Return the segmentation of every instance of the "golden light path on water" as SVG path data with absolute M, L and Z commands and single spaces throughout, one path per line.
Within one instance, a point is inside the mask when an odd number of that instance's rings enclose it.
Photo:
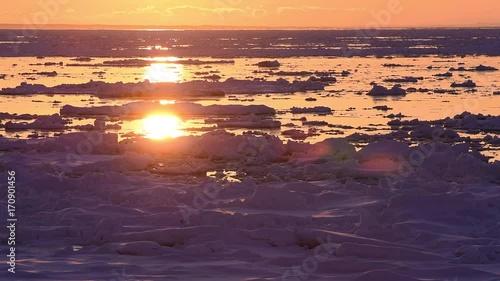
M 176 138 L 184 135 L 185 133 L 182 129 L 182 121 L 177 117 L 173 115 L 163 114 L 154 114 L 142 120 L 142 131 L 147 138 L 159 140 L 169 138 Z M 159 57 L 152 59 L 156 62 L 145 68 L 146 72 L 144 75 L 144 79 L 148 80 L 153 83 L 170 82 L 179 82 L 183 73 L 183 66 L 175 63 L 180 58 L 172 57 Z M 160 104 L 165 105 L 175 103 L 175 101 L 169 100 L 161 100 Z
M 182 129 L 182 121 L 177 117 L 172 115 L 162 114 L 156 114 L 148 117 L 142 120 L 143 132 L 147 138 L 159 140 L 169 138 L 176 138 L 184 135 L 185 133 Z
M 149 81 L 153 83 L 168 82 L 178 82 L 180 81 L 184 71 L 182 65 L 174 63 L 180 59 L 173 57 L 168 57 L 166 58 L 154 58 L 155 63 L 153 63 L 149 66 L 145 67 L 146 71 L 144 75 L 144 79 Z

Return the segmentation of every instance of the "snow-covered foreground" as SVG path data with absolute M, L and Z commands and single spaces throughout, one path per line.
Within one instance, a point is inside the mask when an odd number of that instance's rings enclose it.
M 6 170 L 16 170 L 18 222 L 16 280 L 354 280 L 359 281 L 440 280 L 470 280 L 487 281 L 500 280 L 500 162 L 488 163 L 475 151 L 470 152 L 468 144 L 449 145 L 438 143 L 410 147 L 404 143 L 388 140 L 372 143 L 358 151 L 344 139 L 329 139 L 316 144 L 285 142 L 274 136 L 234 135 L 221 130 L 202 135 L 167 140 L 129 139 L 118 143 L 117 135 L 94 132 L 70 134 L 39 140 L 0 139 L 2 182 L 6 181 Z M 6 202 L 6 194 L 2 193 L 2 205 Z M 5 215 L 6 207 L 2 206 L 0 210 Z
M 281 280 L 432 281 L 457 280 L 500 281 L 500 142 L 498 29 L 459 30 L 386 30 L 373 37 L 360 36 L 356 31 L 155 31 L 38 31 L 36 36 L 16 36 L 0 45 L 0 176 L 0 216 L 5 223 L 15 190 L 16 230 L 0 231 L 0 249 L 4 259 L 14 260 L 7 243 L 16 240 L 14 275 L 2 269 L 0 280 Z M 0 32 L 0 38 L 17 34 Z

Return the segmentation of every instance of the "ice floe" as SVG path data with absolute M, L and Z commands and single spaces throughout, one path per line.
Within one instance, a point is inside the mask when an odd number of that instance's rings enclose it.
M 82 84 L 64 84 L 52 87 L 48 87 L 41 84 L 29 84 L 25 82 L 14 88 L 4 88 L 0 90 L 0 94 L 15 94 L 19 95 L 40 94 L 92 94 L 104 97 L 171 97 L 194 96 L 217 96 L 233 94 L 285 93 L 301 92 L 324 89 L 323 83 L 310 81 L 296 81 L 290 82 L 284 79 L 279 79 L 275 81 L 265 81 L 239 80 L 230 78 L 222 82 L 192 81 L 181 83 L 151 83 L 148 81 L 133 83 L 124 83 L 120 82 L 114 83 L 108 83 L 100 81 L 92 81 Z
M 273 115 L 277 112 L 274 109 L 264 105 L 212 105 L 204 106 L 200 104 L 194 103 L 181 102 L 172 104 L 162 104 L 159 102 L 134 102 L 118 106 L 77 107 L 69 105 L 63 106 L 60 111 L 61 115 L 66 116 L 98 116 L 96 115 L 109 116 L 144 115 L 152 113 L 150 112 L 163 113 L 167 113 L 177 115 L 198 115 L 202 116 L 211 115 L 248 115 L 252 114 L 257 115 Z
M 121 60 L 108 60 L 101 63 L 96 63 L 92 64 L 86 63 L 74 63 L 66 64 L 66 66 L 95 67 L 142 67 L 149 66 L 154 63 L 166 63 L 184 65 L 196 65 L 200 66 L 202 65 L 225 64 L 234 64 L 234 60 L 211 60 L 189 59 L 180 59 L 171 61 L 167 61 L 151 59 L 123 59 Z M 89 62 L 92 60 L 77 60 L 80 62 Z
M 256 64 L 258 67 L 267 68 L 278 68 L 282 65 L 281 64 L 279 61 L 275 60 L 271 61 L 262 61 Z
M 472 88 L 477 87 L 477 84 L 471 80 L 468 80 L 462 83 L 459 83 L 455 82 L 451 84 L 451 87 L 457 87 Z
M 290 109 L 291 113 L 296 114 L 310 114 L 317 113 L 326 114 L 330 114 L 334 111 L 329 107 L 321 106 L 317 106 L 315 107 L 306 107 L 302 108 L 298 107 L 294 107 Z
M 29 129 L 52 130 L 64 130 L 66 122 L 63 120 L 59 114 L 55 114 L 50 116 L 41 116 L 36 118 L 36 120 L 30 123 L 26 122 L 18 123 L 20 122 L 14 122 L 10 121 L 5 124 L 5 130 L 25 130 Z
M 416 83 L 424 79 L 423 77 L 405 77 L 401 78 L 388 78 L 384 80 L 384 82 L 399 83 Z
M 390 89 L 387 88 L 383 86 L 378 85 L 374 85 L 372 89 L 368 93 L 368 95 L 373 96 L 399 96 L 406 95 L 406 90 L 402 89 L 399 85 L 395 85 Z

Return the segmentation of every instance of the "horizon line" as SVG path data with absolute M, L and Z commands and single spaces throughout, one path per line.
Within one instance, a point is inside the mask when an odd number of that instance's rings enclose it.
M 318 26 L 311 26 L 307 27 L 303 26 L 242 26 L 220 25 L 131 25 L 109 24 L 47 24 L 42 26 L 23 24 L 0 23 L 0 29 L 15 30 L 27 29 L 38 30 L 367 30 L 372 28 L 360 27 L 340 27 Z M 411 26 L 389 27 L 383 27 L 375 28 L 379 30 L 418 29 L 495 29 L 500 28 L 500 25 L 488 25 L 466 26 Z

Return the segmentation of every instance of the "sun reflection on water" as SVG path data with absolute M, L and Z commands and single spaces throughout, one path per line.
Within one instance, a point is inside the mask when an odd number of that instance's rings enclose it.
M 158 57 L 150 58 L 150 60 L 157 62 L 165 62 L 174 63 L 181 60 L 180 58 L 171 56 L 169 57 Z
M 164 105 L 175 104 L 175 100 L 161 100 L 159 101 L 161 105 Z
M 184 135 L 184 131 L 182 129 L 182 121 L 178 117 L 171 115 L 153 115 L 143 119 L 142 124 L 144 133 L 147 138 L 155 139 L 159 140 L 169 138 L 176 138 Z
M 183 71 L 182 66 L 178 64 L 168 63 L 154 63 L 147 67 L 146 68 L 146 72 L 144 76 L 144 79 L 148 80 L 153 83 L 168 82 L 179 82 L 181 79 L 181 75 Z

